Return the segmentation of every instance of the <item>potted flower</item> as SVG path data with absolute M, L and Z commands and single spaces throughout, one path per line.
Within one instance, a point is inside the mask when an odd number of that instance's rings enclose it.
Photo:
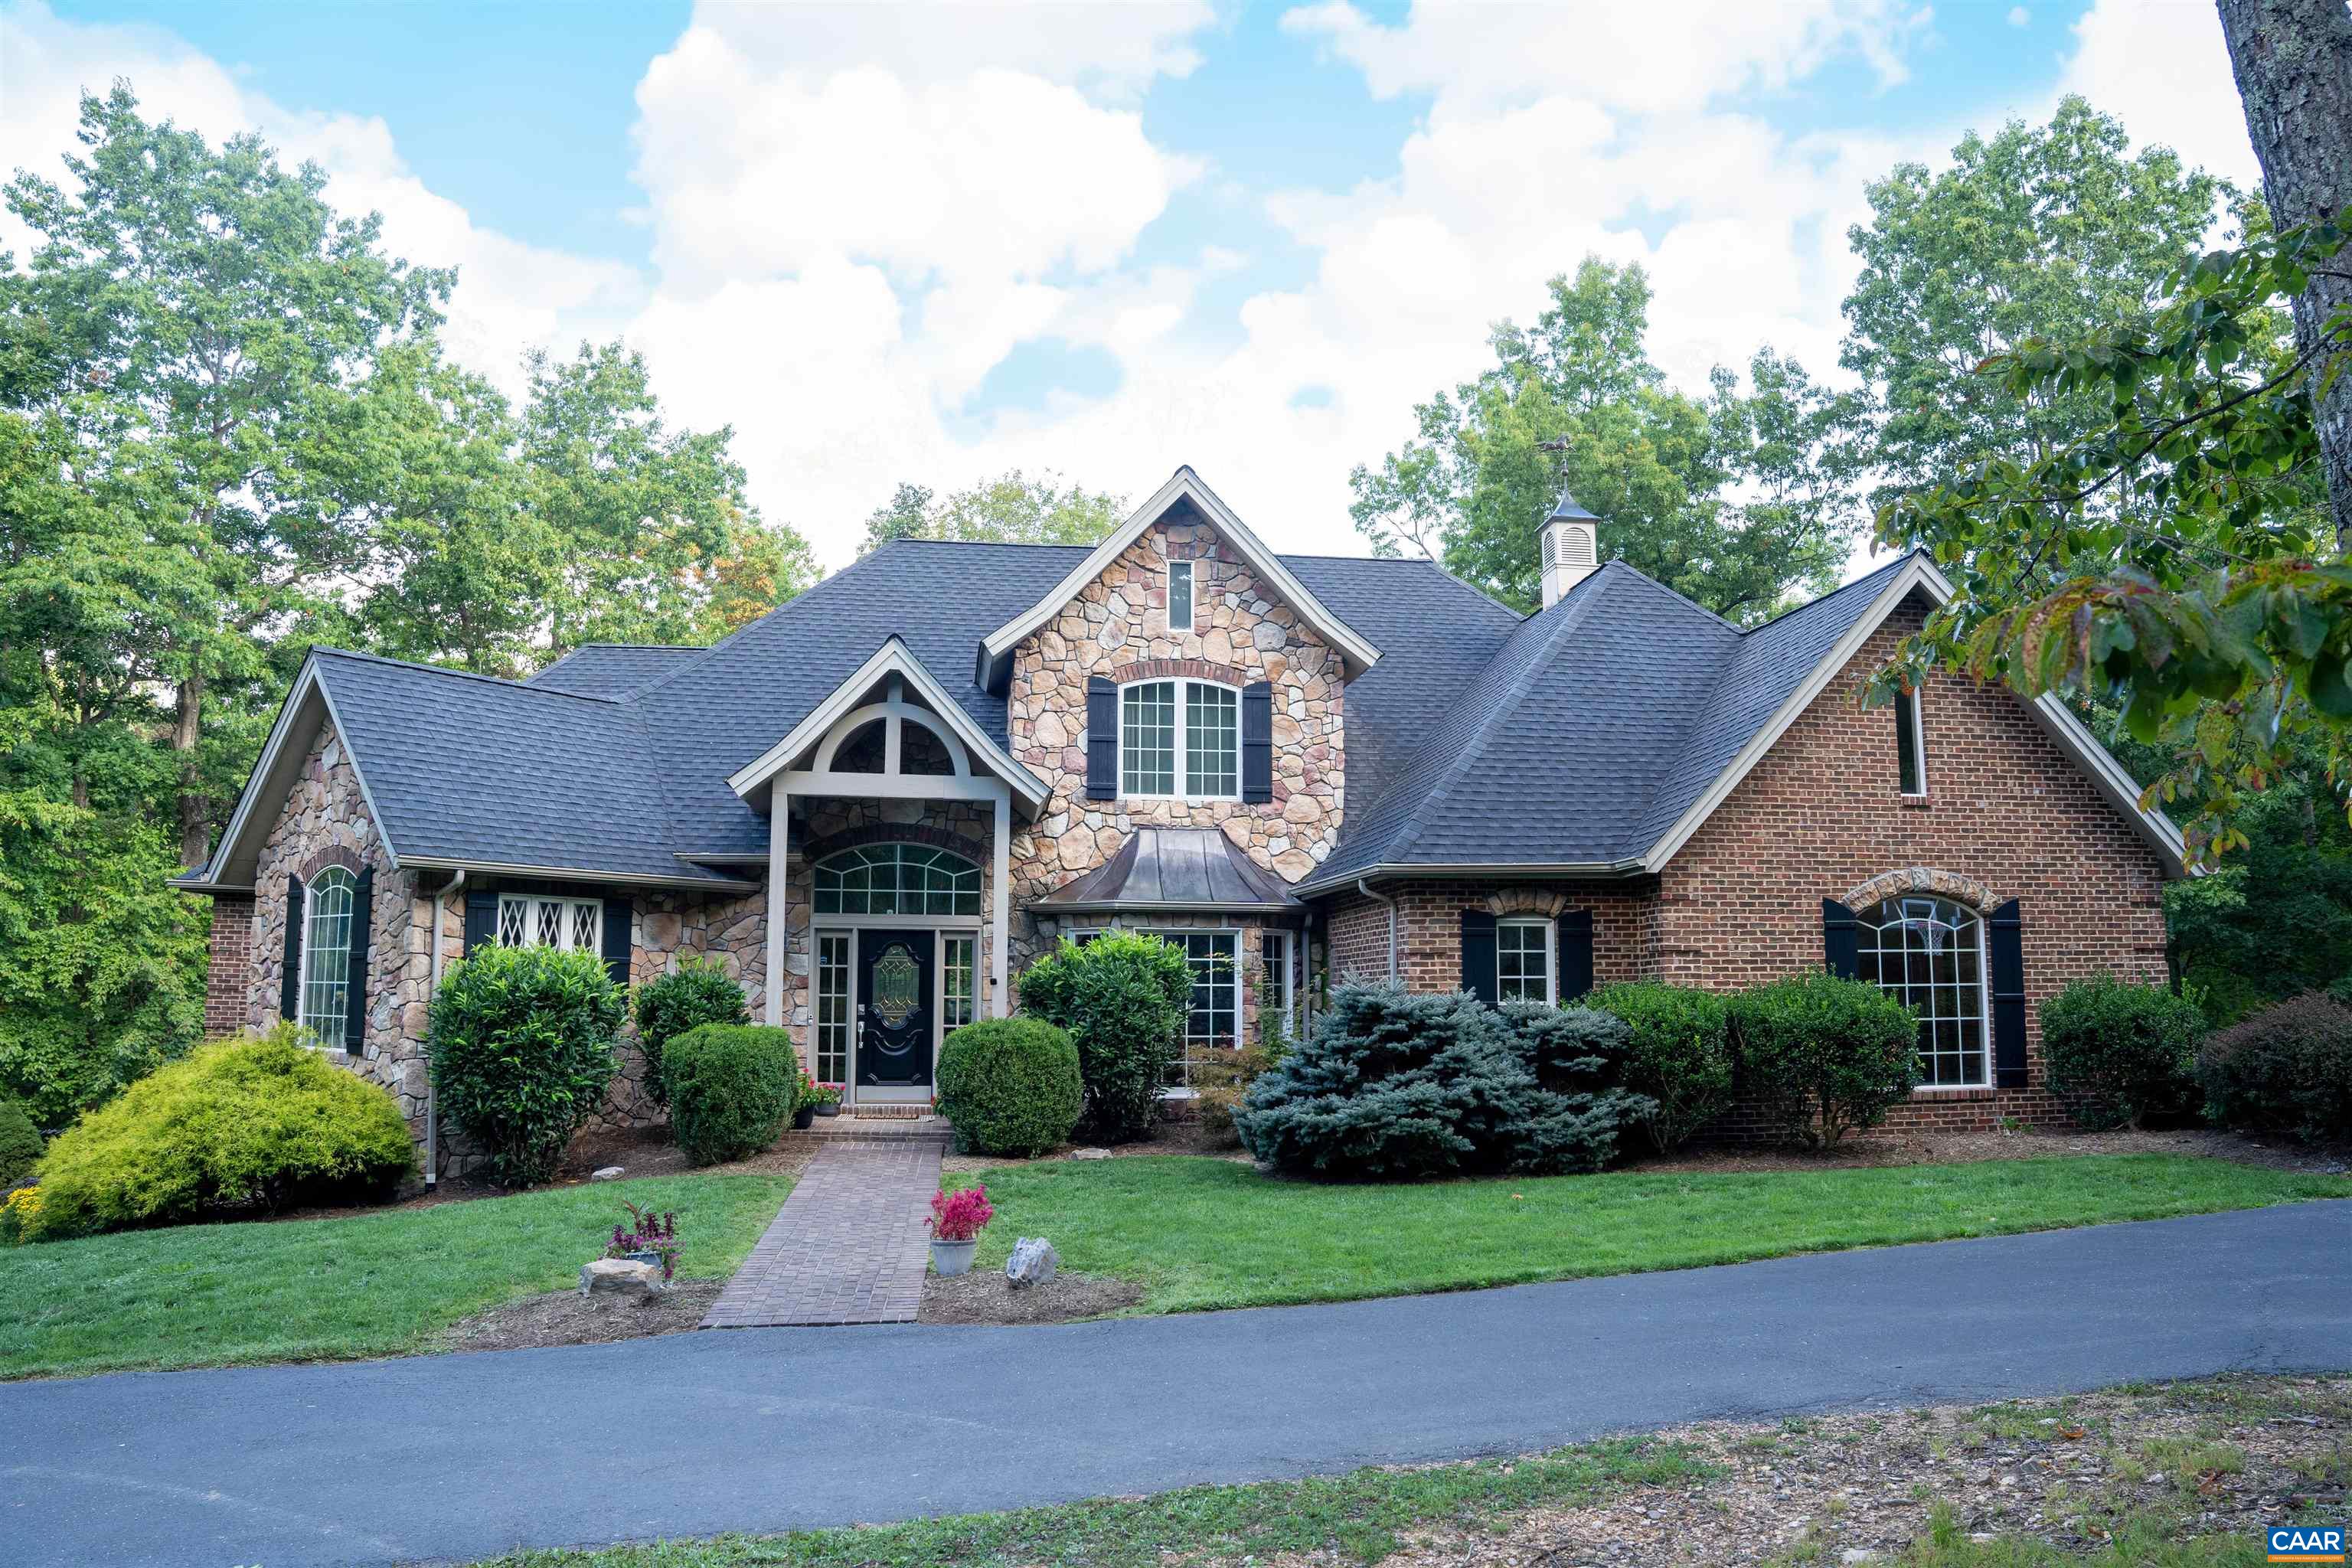
M 615 1225 L 605 1254 L 605 1258 L 660 1264 L 665 1283 L 672 1279 L 678 1253 L 674 1212 L 656 1213 L 623 1199 L 631 1217 L 628 1226 Z
M 837 1117 L 844 1096 L 845 1085 L 838 1083 L 817 1083 L 815 1087 L 814 1114 L 821 1117 Z
M 804 1131 L 811 1127 L 818 1104 L 817 1085 L 803 1072 L 797 1075 L 794 1107 L 792 1124 L 794 1129 Z
M 945 1278 L 964 1274 L 970 1269 L 980 1231 L 992 1220 L 993 1211 L 982 1184 L 950 1193 L 934 1193 L 931 1201 L 931 1215 L 926 1224 L 931 1232 L 930 1255 L 933 1271 Z

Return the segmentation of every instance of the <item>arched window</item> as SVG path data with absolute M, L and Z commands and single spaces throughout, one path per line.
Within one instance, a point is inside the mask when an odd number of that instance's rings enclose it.
M 929 915 L 979 916 L 981 910 L 980 874 L 977 865 L 946 851 L 918 845 L 881 844 L 847 850 L 821 861 L 814 869 L 814 899 L 815 914 Z
M 300 982 L 298 1022 L 329 1045 L 341 1046 L 347 1036 L 351 957 L 355 936 L 352 929 L 356 879 L 350 871 L 339 866 L 326 868 L 309 884 L 303 902 L 303 929 L 300 951 Z
M 1936 1087 L 1983 1087 L 1990 1084 L 1987 1047 L 1984 929 L 1978 912 L 1949 900 L 1923 895 L 1906 895 L 1886 900 L 1858 913 L 1858 973 L 1914 1008 L 1918 1015 L 1922 1084 Z

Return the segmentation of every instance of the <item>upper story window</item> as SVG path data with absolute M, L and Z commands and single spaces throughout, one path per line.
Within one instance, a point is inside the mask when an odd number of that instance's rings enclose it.
M 1895 704 L 1899 790 L 1906 796 L 1924 796 L 1927 793 L 1924 764 L 1924 746 L 1919 689 L 1915 686 L 1900 694 Z
M 498 940 L 504 946 L 540 946 L 569 951 L 601 952 L 603 907 L 602 900 L 532 894 L 504 893 L 499 896 Z
M 814 911 L 819 915 L 945 915 L 977 916 L 982 912 L 979 867 L 947 851 L 919 845 L 882 844 L 846 850 L 820 862 L 814 874 Z
M 329 867 L 308 885 L 303 909 L 298 1022 L 321 1040 L 339 1045 L 346 1038 L 351 960 L 354 939 L 352 921 L 357 879 L 342 867 Z
M 1556 927 L 1549 918 L 1505 919 L 1496 925 L 1496 996 L 1498 1001 L 1527 1001 L 1550 1005 L 1554 1002 L 1554 945 Z
M 1168 567 L 1168 623 L 1171 632 L 1190 632 L 1195 628 L 1195 564 L 1190 561 L 1172 561 Z
M 1135 683 L 1120 690 L 1120 794 L 1138 796 L 1180 796 L 1193 799 L 1238 799 L 1240 694 L 1233 688 L 1203 680 L 1174 679 Z

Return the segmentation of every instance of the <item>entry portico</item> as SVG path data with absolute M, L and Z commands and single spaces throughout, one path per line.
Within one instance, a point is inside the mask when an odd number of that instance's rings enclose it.
M 934 1058 L 946 1031 L 981 1010 L 999 1018 L 1009 1011 L 1010 847 L 1015 811 L 1032 818 L 1049 795 L 1046 785 L 981 730 L 896 634 L 774 746 L 729 779 L 730 788 L 770 822 L 766 882 L 770 911 L 792 910 L 793 809 L 827 800 L 985 807 L 989 830 L 986 900 L 964 886 L 970 853 L 904 841 L 839 846 L 823 858 L 808 854 L 806 945 L 795 954 L 792 919 L 767 921 L 766 1017 L 785 1019 L 788 973 L 805 974 L 813 994 L 803 1047 L 811 1071 L 826 1079 L 837 1069 L 852 1103 L 928 1102 Z

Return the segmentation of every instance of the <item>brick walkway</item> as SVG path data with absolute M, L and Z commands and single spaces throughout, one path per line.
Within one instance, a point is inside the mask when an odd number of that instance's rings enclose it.
M 792 1193 L 741 1268 L 703 1320 L 703 1328 L 898 1322 L 915 1321 L 927 1268 L 929 1205 L 939 1185 L 946 1136 L 844 1137 L 829 1142 L 805 1167 Z

